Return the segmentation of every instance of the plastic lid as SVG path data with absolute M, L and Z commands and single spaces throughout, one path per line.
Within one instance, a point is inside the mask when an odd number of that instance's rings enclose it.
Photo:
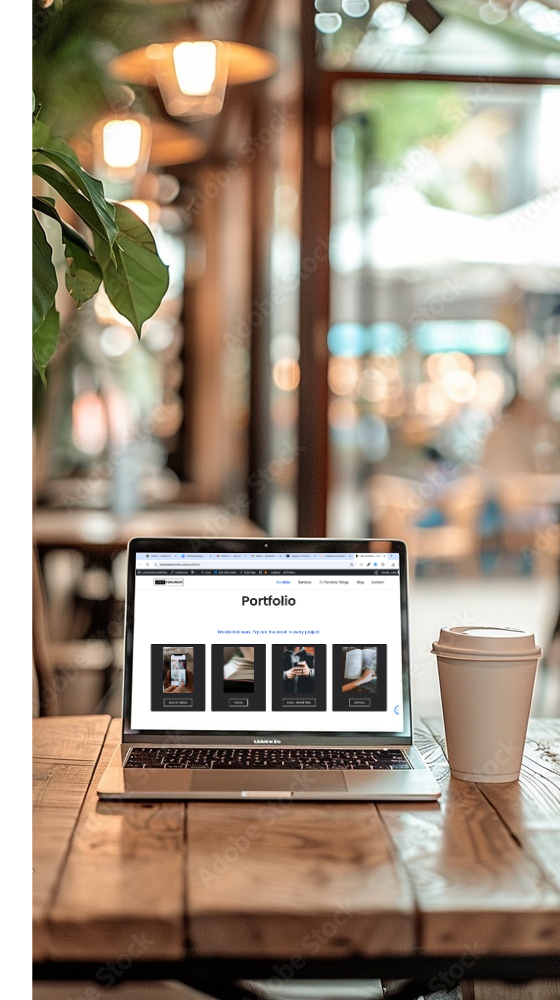
M 541 649 L 535 643 L 534 633 L 515 628 L 475 625 L 477 626 L 456 626 L 440 629 L 439 641 L 433 643 L 432 652 L 451 655 L 472 655 L 476 657 L 497 658 L 508 657 L 519 658 L 541 656 Z

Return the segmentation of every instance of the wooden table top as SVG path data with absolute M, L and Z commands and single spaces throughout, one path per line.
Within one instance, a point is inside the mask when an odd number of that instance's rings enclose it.
M 218 505 L 200 504 L 192 504 L 182 506 L 170 505 L 161 509 L 144 510 L 125 517 L 120 517 L 107 510 L 36 508 L 33 513 L 33 538 L 38 547 L 66 547 L 97 550 L 105 548 L 125 549 L 131 537 L 261 537 L 265 534 L 260 528 L 241 513 Z
M 136 803 L 99 802 L 95 784 L 120 737 L 120 722 L 107 716 L 41 718 L 34 721 L 34 956 L 37 961 L 104 961 L 140 951 L 143 961 L 220 956 L 224 958 L 342 958 L 346 956 L 515 955 L 557 955 L 560 941 L 560 720 L 530 720 L 522 774 L 519 783 L 479 785 L 450 778 L 440 720 L 423 721 L 416 732 L 417 745 L 442 786 L 440 803 Z

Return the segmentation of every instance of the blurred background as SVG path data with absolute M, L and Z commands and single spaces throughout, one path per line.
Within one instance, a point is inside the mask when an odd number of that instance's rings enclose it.
M 72 146 L 84 167 L 102 180 L 107 198 L 126 202 L 149 225 L 170 274 L 170 290 L 139 338 L 101 291 L 78 311 L 62 285 L 57 301 L 63 322 L 59 345 L 47 371 L 47 385 L 34 384 L 34 604 L 35 714 L 120 713 L 126 543 L 132 535 L 252 535 L 404 538 L 409 547 L 412 596 L 413 693 L 416 715 L 440 713 L 431 644 L 443 624 L 518 624 L 534 632 L 544 651 L 533 708 L 537 715 L 558 715 L 560 703 L 560 2 L 554 0 L 423 0 L 58 0 L 33 0 L 33 85 L 43 120 Z

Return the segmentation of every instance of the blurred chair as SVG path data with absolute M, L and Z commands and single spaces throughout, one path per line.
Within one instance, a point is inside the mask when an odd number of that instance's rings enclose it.
M 59 707 L 58 690 L 55 672 L 50 654 L 49 642 L 46 621 L 46 605 L 42 578 L 39 561 L 35 550 L 33 550 L 32 575 L 32 646 L 33 668 L 33 716 L 55 716 L 59 714 Z
M 530 570 L 535 566 L 536 572 L 556 569 L 560 555 L 560 529 L 559 520 L 560 498 L 560 476 L 547 473 L 520 472 L 502 474 L 495 480 L 494 491 L 501 514 L 501 542 L 504 552 L 521 558 L 523 568 Z
M 73 638 L 53 639 L 50 616 L 49 597 L 38 556 L 34 549 L 33 554 L 32 587 L 32 606 L 34 690 L 33 709 L 34 716 L 87 714 L 99 711 L 105 689 L 107 669 L 112 664 L 113 652 L 111 644 L 101 639 Z M 58 608 L 60 595 L 53 595 L 54 605 Z
M 377 475 L 371 478 L 368 485 L 371 517 L 375 533 L 379 537 L 403 539 L 408 547 L 411 577 L 420 562 L 434 562 L 448 565 L 461 572 L 479 570 L 480 540 L 479 525 L 486 498 L 486 492 L 482 476 L 472 473 L 451 481 L 437 491 L 431 485 L 418 480 L 388 475 Z

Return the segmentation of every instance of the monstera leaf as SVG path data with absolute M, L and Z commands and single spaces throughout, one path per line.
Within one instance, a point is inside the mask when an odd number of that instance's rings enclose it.
M 59 279 L 52 258 L 52 248 L 39 216 L 46 216 L 59 224 L 66 262 L 65 285 L 78 307 L 94 295 L 102 281 L 108 297 L 119 313 L 129 320 L 139 337 L 144 322 L 152 316 L 161 303 L 169 283 L 168 268 L 159 257 L 151 231 L 136 215 L 124 206 L 112 203 L 105 198 L 102 183 L 83 169 L 74 153 L 63 140 L 53 137 L 34 111 L 33 136 L 33 173 L 44 181 L 70 207 L 91 233 L 92 243 L 60 217 L 54 198 L 33 197 L 33 360 L 41 378 L 46 382 L 46 368 L 58 342 L 59 317 L 55 302 Z

